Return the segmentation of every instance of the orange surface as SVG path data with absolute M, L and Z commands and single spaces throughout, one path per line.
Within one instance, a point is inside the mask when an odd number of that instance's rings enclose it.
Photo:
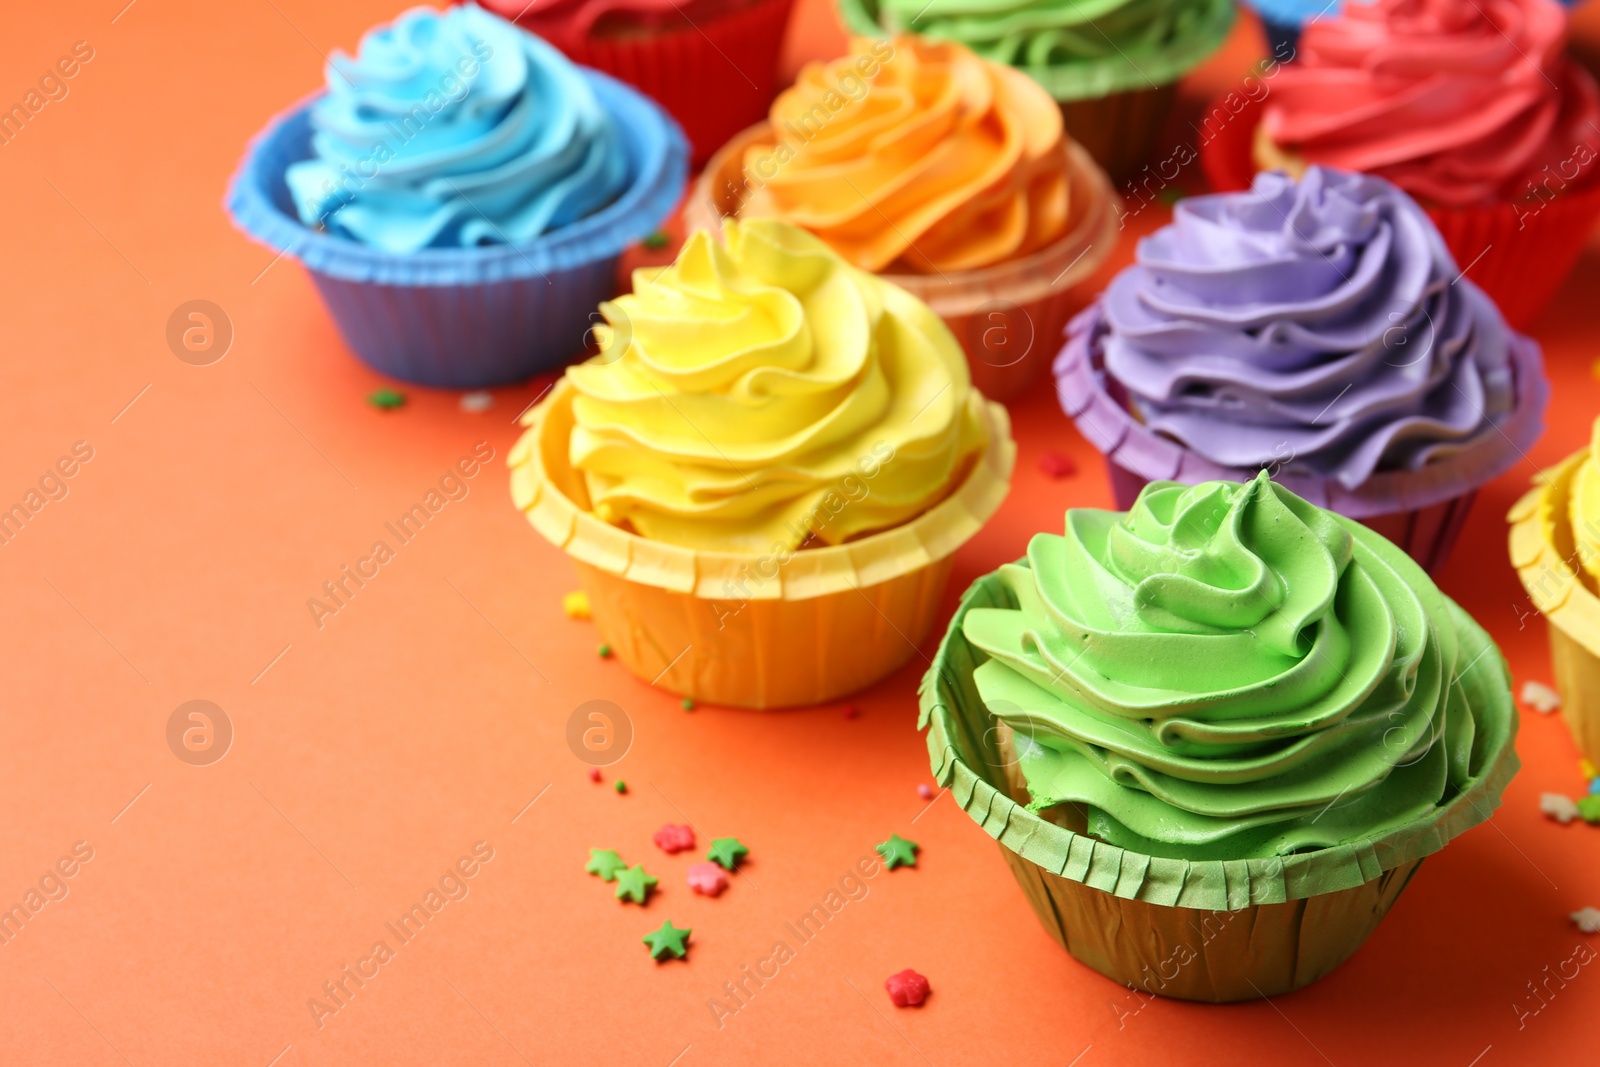
M 18 99 L 80 39 L 94 57 L 0 154 L 0 192 L 9 218 L 0 299 L 6 354 L 0 401 L 0 496 L 9 505 L 82 440 L 94 455 L 0 552 L 5 759 L 0 782 L 0 902 L 20 901 L 63 856 L 73 875 L 0 951 L 0 1062 L 87 1064 L 778 1064 L 1541 1063 L 1593 1050 L 1600 977 L 1593 965 L 1537 1002 L 1530 993 L 1586 942 L 1566 913 L 1600 901 L 1600 830 L 1550 823 L 1537 812 L 1540 791 L 1579 792 L 1575 749 L 1556 717 L 1527 716 L 1519 747 L 1526 765 L 1497 817 L 1429 861 L 1366 948 L 1322 983 L 1270 1003 L 1217 1008 L 1139 999 L 1074 963 L 1041 930 L 989 839 L 945 796 L 925 807 L 914 788 L 929 778 L 923 740 L 912 728 L 920 660 L 865 695 L 852 722 L 837 707 L 767 715 L 680 706 L 595 657 L 593 628 L 561 613 L 571 568 L 509 505 L 503 463 L 518 412 L 543 385 L 497 391 L 491 412 L 464 414 L 453 395 L 414 390 L 405 409 L 384 415 L 362 401 L 381 382 L 348 356 L 303 272 L 233 233 L 218 204 L 244 142 L 274 112 L 318 83 L 323 53 L 394 12 L 391 3 L 99 1 L 11 6 L 0 44 L 0 100 Z M 1535 469 L 1582 444 L 1599 399 L 1591 337 L 1600 259 L 1591 253 L 1538 326 L 1556 384 L 1549 432 L 1526 464 L 1487 489 L 1442 583 L 1502 640 L 1519 678 L 1547 679 L 1546 640 L 1506 561 L 1503 515 Z M 1074 506 L 1110 499 L 1099 465 L 1043 390 L 1015 407 L 1021 455 L 1017 488 L 996 521 L 959 555 L 951 596 Z M 320 629 L 305 605 L 481 440 L 495 460 Z M 879 874 L 759 989 L 743 973 L 891 831 L 922 842 L 918 868 Z M 719 900 L 696 897 L 649 835 L 668 820 L 748 843 L 749 867 Z M 616 702 L 632 720 L 626 796 L 590 782 L 564 740 L 569 712 L 591 698 Z M 201 368 L 174 359 L 163 336 L 172 309 L 198 297 L 226 308 L 236 335 L 225 359 Z M 236 732 L 226 757 L 206 767 L 180 762 L 165 739 L 174 708 L 196 698 L 221 706 Z M 614 847 L 660 876 L 664 890 L 644 909 L 621 905 L 582 868 L 589 846 Z M 410 942 L 386 929 L 481 840 L 494 854 Z M 394 954 L 320 1029 L 306 1003 L 382 939 Z M 653 965 L 638 939 L 668 918 L 694 930 L 690 962 Z M 881 982 L 906 966 L 930 976 L 934 996 L 918 1011 L 890 1008 Z M 1251 54 L 1248 28 L 1190 89 L 1190 105 L 1225 85 Z M 795 55 L 839 48 L 819 2 L 807 0 Z M 1075 455 L 1080 474 L 1047 482 L 1036 467 L 1046 447 Z M 737 979 L 754 993 L 718 1026 L 707 1003 Z

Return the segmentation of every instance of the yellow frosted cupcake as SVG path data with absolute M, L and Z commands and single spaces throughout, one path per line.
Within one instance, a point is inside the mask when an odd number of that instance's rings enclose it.
M 634 272 L 634 292 L 601 306 L 600 355 L 574 368 L 522 422 L 528 429 L 511 454 L 513 500 L 539 531 L 573 557 L 603 638 L 634 674 L 673 691 L 715 703 L 759 707 L 824 702 L 872 683 L 902 665 L 930 629 L 955 551 L 992 515 L 1008 489 L 1015 453 L 1005 412 L 973 389 L 959 344 L 935 314 L 904 291 L 849 264 L 814 236 L 774 220 L 728 223 L 721 245 L 703 230 L 693 234 L 672 266 Z
M 1548 622 L 1555 681 L 1562 698 L 1562 713 L 1581 751 L 1591 760 L 1600 761 L 1600 468 L 1600 423 L 1597 419 L 1589 446 L 1536 477 L 1536 487 L 1523 496 L 1510 512 L 1510 556 L 1534 608 L 1543 614 Z

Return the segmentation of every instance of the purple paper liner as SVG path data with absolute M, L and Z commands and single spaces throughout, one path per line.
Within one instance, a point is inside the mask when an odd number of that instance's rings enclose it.
M 1498 432 L 1485 432 L 1463 450 L 1415 471 L 1380 471 L 1352 490 L 1332 478 L 1285 468 L 1274 473 L 1275 480 L 1310 502 L 1375 527 L 1379 520 L 1448 504 L 1503 474 L 1522 458 L 1540 434 L 1549 391 L 1538 343 L 1522 335 L 1511 333 L 1511 363 L 1517 398 L 1516 408 L 1495 423 Z M 1169 480 L 1192 484 L 1213 480 L 1247 481 L 1258 472 L 1219 465 L 1144 426 L 1110 393 L 1095 341 L 1101 331 L 1101 306 L 1098 300 L 1069 324 L 1067 342 L 1054 364 L 1059 402 L 1081 432 L 1114 466 L 1146 481 Z
M 305 226 L 299 219 L 283 177 L 289 164 L 311 157 L 309 110 L 319 93 L 275 118 L 251 144 L 230 185 L 225 205 L 236 227 L 280 254 L 302 260 L 351 350 L 374 370 L 408 382 L 436 387 L 475 388 L 519 381 L 583 355 L 597 304 L 618 292 L 617 264 L 624 249 L 661 227 L 681 199 L 687 180 L 688 147 L 681 130 L 653 101 L 603 73 L 582 70 L 621 133 L 635 180 L 614 203 L 590 216 L 526 244 L 423 250 L 401 256 Z

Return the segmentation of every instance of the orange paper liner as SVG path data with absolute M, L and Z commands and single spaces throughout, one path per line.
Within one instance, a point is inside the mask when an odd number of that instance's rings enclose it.
M 1492 298 L 1513 328 L 1524 329 L 1553 298 L 1581 253 L 1600 210 L 1600 180 L 1594 173 L 1600 164 L 1591 164 L 1591 172 L 1582 182 L 1559 191 L 1550 199 L 1457 207 L 1419 201 L 1438 228 L 1458 267 Z M 1249 189 L 1257 169 L 1252 151 L 1261 114 L 1259 104 L 1251 103 L 1221 126 L 1201 147 L 1201 163 L 1211 185 L 1220 192 Z M 1220 100 L 1207 114 L 1229 114 Z
M 1422 859 L 1491 815 L 1519 764 L 1512 745 L 1517 720 L 1508 689 L 1502 708 L 1481 723 L 1481 770 L 1458 795 L 1425 816 L 1375 837 L 1287 856 L 1229 861 L 1154 857 L 1111 845 L 1029 810 L 1012 795 L 1003 724 L 988 713 L 973 681 L 973 672 L 986 658 L 961 633 L 966 612 L 976 608 L 1017 606 L 998 574 L 989 574 L 967 590 L 920 689 L 920 727 L 926 730 L 932 772 L 969 816 L 994 838 L 1045 927 L 1079 960 L 1120 982 L 1168 996 L 1217 1001 L 1279 994 L 1313 981 L 1353 953 L 1377 925 Z M 1452 605 L 1457 627 L 1476 627 L 1469 616 Z
M 1119 184 L 1130 178 L 1150 159 L 1177 95 L 1176 82 L 1165 85 L 1116 93 L 1096 99 L 1091 98 L 1058 101 L 1068 136 L 1086 148 L 1114 182 Z
M 512 498 L 535 528 L 572 557 L 602 638 L 632 673 L 653 685 L 715 705 L 763 708 L 825 703 L 869 685 L 903 665 L 933 626 L 955 552 L 992 516 L 1007 493 L 1016 453 L 1004 407 L 986 403 L 989 442 L 984 455 L 952 494 L 911 522 L 843 545 L 799 551 L 781 564 L 774 556 L 704 552 L 648 540 L 599 520 L 589 509 L 582 477 L 568 462 L 573 389 L 565 380 L 521 420 L 528 429 L 510 454 Z
M 1555 529 L 1566 520 L 1570 480 L 1589 453 L 1584 449 L 1536 478 L 1536 486 L 1517 502 L 1508 515 L 1510 559 L 1534 607 L 1543 614 L 1548 624 L 1555 687 L 1562 697 L 1561 713 L 1582 754 L 1600 764 L 1600 600 L 1574 569 L 1575 548 L 1568 538 L 1557 544 Z
M 1072 228 L 1054 244 L 1026 258 L 976 270 L 946 274 L 886 274 L 882 276 L 927 304 L 951 329 L 967 355 L 973 384 L 988 398 L 1005 401 L 1024 393 L 1038 378 L 1058 348 L 1068 319 L 1087 301 L 1076 289 L 1100 267 L 1118 242 L 1119 204 L 1109 180 L 1085 149 L 1074 143 L 1069 146 Z M 738 216 L 747 189 L 743 163 L 749 148 L 774 144 L 768 123 L 746 129 L 717 152 L 698 179 L 685 208 L 686 227 L 720 233 L 720 219 Z

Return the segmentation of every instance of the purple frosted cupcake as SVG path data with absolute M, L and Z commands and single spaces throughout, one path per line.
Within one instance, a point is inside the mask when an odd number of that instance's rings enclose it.
M 1312 166 L 1299 182 L 1276 171 L 1259 174 L 1248 192 L 1190 198 L 1178 205 L 1173 222 L 1139 243 L 1136 263 L 1118 275 L 1099 300 L 1074 320 L 1055 366 L 1061 403 L 1087 438 L 1105 454 L 1119 509 L 1127 509 L 1148 481 L 1248 480 L 1263 469 L 1300 496 L 1374 527 L 1432 571 L 1444 561 L 1479 487 L 1509 469 L 1540 434 L 1548 390 L 1538 345 L 1509 329 L 1492 301 L 1460 272 L 1431 220 L 1409 196 L 1384 179 Z

